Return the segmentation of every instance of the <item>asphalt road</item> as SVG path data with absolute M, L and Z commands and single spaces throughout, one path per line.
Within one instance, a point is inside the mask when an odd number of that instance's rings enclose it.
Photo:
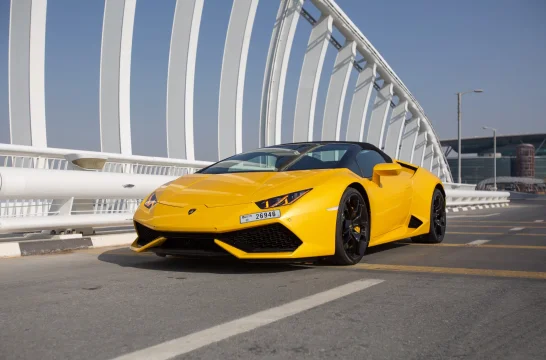
M 402 242 L 371 249 L 359 265 L 351 267 L 303 266 L 246 264 L 235 262 L 198 262 L 134 254 L 126 249 L 96 249 L 58 255 L 37 256 L 0 260 L 0 359 L 112 359 L 125 355 L 132 359 L 160 359 L 172 356 L 177 359 L 530 359 L 544 359 L 546 349 L 546 200 L 516 201 L 508 208 L 498 208 L 449 214 L 448 234 L 441 245 L 415 245 Z

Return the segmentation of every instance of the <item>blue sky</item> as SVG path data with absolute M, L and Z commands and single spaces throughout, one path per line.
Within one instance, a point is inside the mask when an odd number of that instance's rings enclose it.
M 420 102 L 441 138 L 455 138 L 457 134 L 456 92 L 474 88 L 484 88 L 484 94 L 465 95 L 463 105 L 463 136 L 489 135 L 481 127 L 485 125 L 497 127 L 500 134 L 546 132 L 546 117 L 543 110 L 546 73 L 544 62 L 546 55 L 546 3 L 542 0 L 463 0 L 454 2 L 426 0 L 402 1 L 337 0 L 340 6 L 375 46 Z M 98 101 L 100 46 L 104 1 L 48 0 L 45 72 L 47 129 L 49 146 L 78 149 L 100 150 Z M 175 0 L 137 0 L 132 59 L 131 102 L 132 144 L 135 155 L 166 156 L 165 135 L 165 94 L 170 36 Z M 232 2 L 228 0 L 206 0 L 203 12 L 197 62 L 194 112 L 197 159 L 216 160 L 218 87 L 225 36 Z M 270 36 L 278 5 L 278 0 L 260 0 L 251 40 L 244 96 L 244 151 L 256 147 L 263 74 Z M 311 26 L 304 19 L 300 19 L 293 48 L 285 93 L 283 141 L 290 141 L 299 74 Z M 8 61 L 9 0 L 0 0 L 0 142 L 9 142 L 7 69 Z M 316 129 L 319 134 L 328 81 L 336 52 L 331 45 L 328 51 L 318 96 Z M 357 76 L 354 71 L 348 87 L 353 87 Z M 345 111 L 342 134 L 345 128 L 347 116 Z M 307 0 L 305 6 L 316 12 Z

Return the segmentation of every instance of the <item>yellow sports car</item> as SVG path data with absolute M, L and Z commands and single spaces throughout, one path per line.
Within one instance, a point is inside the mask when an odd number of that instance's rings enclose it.
M 284 260 L 299 262 L 326 258 L 341 266 L 359 263 L 368 247 L 407 238 L 422 242 L 437 243 L 443 240 L 446 227 L 445 194 L 441 180 L 425 169 L 392 159 L 378 148 L 368 143 L 330 141 L 283 144 L 242 153 L 213 164 L 193 174 L 183 176 L 158 188 L 143 201 L 134 215 L 134 223 L 138 237 L 130 247 L 137 252 L 151 251 L 159 255 L 196 256 L 225 255 L 247 260 Z

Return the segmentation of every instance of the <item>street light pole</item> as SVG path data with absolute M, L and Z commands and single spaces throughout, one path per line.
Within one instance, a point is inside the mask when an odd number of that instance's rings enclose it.
M 493 130 L 494 136 L 494 190 L 497 191 L 497 181 L 496 176 L 497 178 L 496 163 L 496 129 Z
M 491 127 L 483 126 L 483 129 L 488 129 L 493 131 L 494 145 L 494 188 L 495 192 L 497 190 L 496 169 L 496 129 Z
M 458 184 L 462 183 L 461 170 L 461 156 L 462 152 L 461 141 L 462 134 L 461 133 L 461 107 L 462 93 L 457 93 L 458 97 Z
M 462 169 L 462 147 L 461 140 L 462 134 L 461 127 L 462 129 L 461 114 L 462 116 L 461 111 L 462 95 L 473 92 L 476 93 L 480 93 L 484 91 L 481 89 L 477 89 L 473 90 L 464 92 L 459 92 L 457 93 L 458 101 L 458 183 L 462 183 L 462 175 L 461 177 Z

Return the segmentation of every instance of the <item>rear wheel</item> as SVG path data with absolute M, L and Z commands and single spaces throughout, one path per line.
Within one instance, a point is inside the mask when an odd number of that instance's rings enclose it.
M 445 235 L 447 218 L 446 215 L 446 209 L 445 198 L 442 193 L 439 189 L 435 189 L 432 199 L 430 217 L 430 228 L 429 233 L 412 239 L 414 242 L 427 243 L 439 243 L 443 241 Z
M 355 188 L 347 188 L 342 197 L 338 209 L 338 213 L 336 227 L 335 254 L 333 257 L 333 262 L 339 265 L 352 265 L 360 262 L 368 246 L 369 240 L 369 218 L 367 205 L 362 195 Z

